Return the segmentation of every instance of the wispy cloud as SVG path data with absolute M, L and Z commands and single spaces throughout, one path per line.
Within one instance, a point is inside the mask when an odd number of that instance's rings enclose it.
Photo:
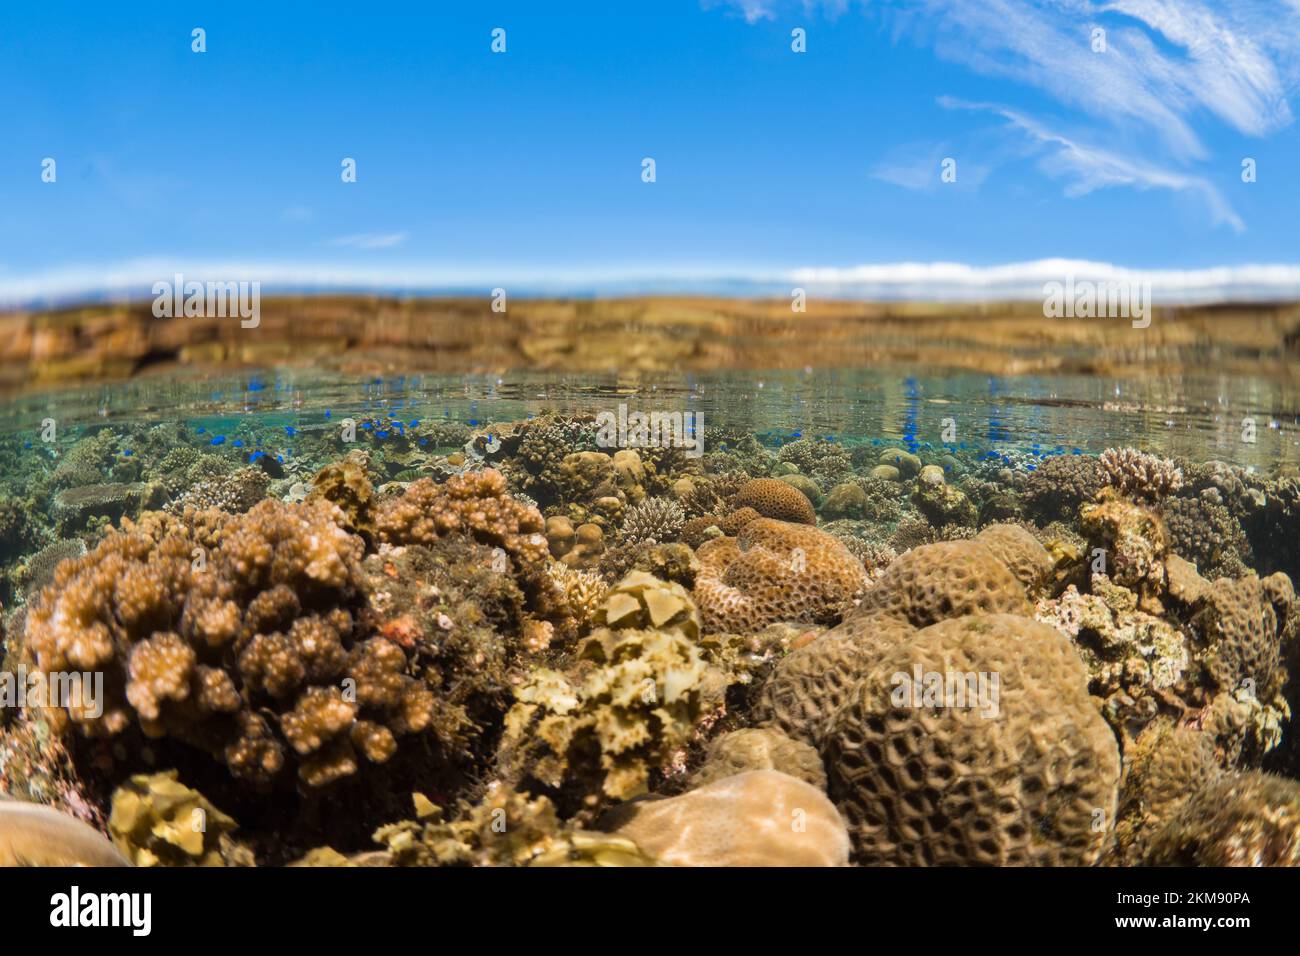
M 1215 224 L 1226 224 L 1239 233 L 1245 229 L 1243 221 L 1210 181 L 1202 177 L 1171 170 L 1095 147 L 1089 147 L 1048 129 L 1036 120 L 997 104 L 965 102 L 951 97 L 944 97 L 939 101 L 945 108 L 987 111 L 1002 116 L 1012 128 L 1024 133 L 1034 145 L 1044 151 L 1038 165 L 1049 176 L 1068 180 L 1064 190 L 1068 196 L 1079 197 L 1101 188 L 1124 186 L 1140 189 L 1165 189 L 1197 196 L 1203 201 Z
M 1204 141 L 1213 123 L 1250 137 L 1264 137 L 1294 122 L 1287 95 L 1300 85 L 1300 0 L 1075 0 L 822 0 L 762 0 L 765 17 L 814 5 L 835 16 L 851 4 L 890 25 L 897 35 L 932 47 L 940 57 L 964 64 L 980 74 L 1010 81 L 1030 92 L 1045 93 L 1071 112 L 1065 133 L 1054 132 L 1025 109 L 993 108 L 1051 153 L 1043 171 L 1071 178 L 1070 192 L 1077 195 L 1108 185 L 1199 194 L 1214 221 L 1241 230 L 1244 224 L 1206 177 L 1187 172 L 1212 159 Z M 876 170 L 876 177 L 914 188 L 915 174 L 887 163 Z M 729 0 L 732 7 L 747 8 L 759 0 Z M 1094 42 L 1094 30 L 1103 30 L 1102 43 Z M 1105 141 L 1107 149 L 1085 146 Z
M 402 244 L 407 238 L 407 232 L 381 234 L 375 233 L 356 234 L 332 239 L 326 243 L 331 246 L 369 250 L 393 248 Z

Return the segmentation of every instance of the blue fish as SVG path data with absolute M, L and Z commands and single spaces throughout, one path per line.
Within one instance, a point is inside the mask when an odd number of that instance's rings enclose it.
M 222 444 L 226 441 L 226 437 L 224 435 L 220 435 L 212 438 L 210 444 L 213 446 L 218 446 Z

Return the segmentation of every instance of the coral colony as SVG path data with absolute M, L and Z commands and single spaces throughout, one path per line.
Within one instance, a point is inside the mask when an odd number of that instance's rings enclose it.
M 631 413 L 620 411 L 470 424 L 432 416 L 356 415 L 353 444 L 321 410 L 284 423 L 104 426 L 65 436 L 58 457 L 33 456 L 9 439 L 0 516 L 5 637 L 0 784 L 26 804 L 0 800 L 0 858 L 172 865 L 930 864 L 1291 863 L 1299 852 L 1300 784 L 1262 769 L 1293 767 L 1294 549 L 1300 518 L 1298 479 L 1116 447 L 1098 456 L 1060 452 L 1012 462 L 971 449 L 710 430 L 707 452 L 700 417 Z M 763 824 L 798 809 L 800 828 Z M 196 812 L 207 821 L 201 833 L 183 825 Z M 270 819 L 250 806 L 294 809 Z M 353 813 L 322 812 L 344 798 Z

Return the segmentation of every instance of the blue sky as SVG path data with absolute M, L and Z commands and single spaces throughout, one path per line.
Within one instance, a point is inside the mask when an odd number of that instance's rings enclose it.
M 872 3 L 765 0 L 656 0 L 652 3 L 223 3 L 7 3 L 0 12 L 0 224 L 0 299 L 133 282 L 175 268 L 264 269 L 267 276 L 389 276 L 468 285 L 531 277 L 562 287 L 603 278 L 662 276 L 684 288 L 717 277 L 854 276 L 853 267 L 948 263 L 979 269 L 1057 258 L 1163 271 L 1300 263 L 1300 136 L 1292 113 L 1300 79 L 1300 0 L 1227 3 L 1198 0 L 898 0 Z M 356 158 L 358 182 L 340 182 L 342 158 Z M 190 52 L 192 28 L 206 29 L 207 53 Z M 506 29 L 507 53 L 490 52 L 493 28 Z M 940 182 L 942 159 L 956 159 L 957 182 Z M 807 53 L 791 52 L 793 28 L 807 30 Z M 1241 182 L 1242 158 L 1256 160 L 1258 181 Z M 641 182 L 642 158 L 655 158 L 657 182 Z M 44 157 L 56 159 L 57 182 L 40 181 Z M 1106 30 L 1106 52 L 1091 49 L 1095 27 Z

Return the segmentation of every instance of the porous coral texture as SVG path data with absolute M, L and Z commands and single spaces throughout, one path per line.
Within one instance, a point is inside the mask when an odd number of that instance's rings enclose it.
M 736 538 L 723 537 L 704 543 L 697 553 L 702 566 L 694 591 L 707 631 L 753 632 L 778 621 L 834 625 L 867 588 L 867 574 L 861 562 L 839 540 L 815 528 L 766 518 L 748 522 Z

